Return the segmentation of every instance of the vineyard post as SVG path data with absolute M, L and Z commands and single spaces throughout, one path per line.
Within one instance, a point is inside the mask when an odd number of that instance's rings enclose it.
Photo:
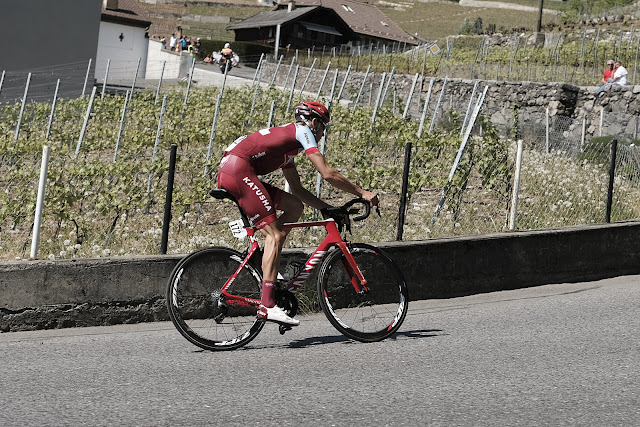
M 426 63 L 427 56 L 427 52 L 429 48 L 429 44 L 425 44 L 424 54 L 423 59 L 422 69 L 420 74 L 421 82 L 421 91 L 424 87 L 424 78 Z
M 39 181 L 35 215 L 33 227 L 33 234 L 30 255 L 30 259 L 32 260 L 36 259 L 40 237 L 42 214 L 43 207 L 46 188 L 48 164 L 50 149 L 48 145 L 43 146 L 41 167 Z
M 87 108 L 84 121 L 81 130 L 76 149 L 75 156 L 76 157 L 78 156 L 79 152 L 86 130 L 92 108 L 92 104 L 93 104 L 96 92 L 96 88 L 94 85 L 92 91 L 90 98 Z
M 282 87 L 283 90 L 286 89 L 287 84 L 289 80 L 290 75 L 294 64 L 296 60 L 296 56 L 295 55 L 292 59 L 287 75 Z
M 320 173 L 321 172 L 316 172 L 316 184 L 315 193 L 317 198 L 320 198 L 320 196 L 322 189 L 322 177 Z M 320 141 L 320 152 L 323 156 L 325 155 L 326 147 L 327 134 L 327 130 L 325 128 L 325 131 Z
M 169 167 L 166 197 L 165 204 L 163 224 L 162 230 L 161 251 L 163 255 L 167 253 L 169 227 L 171 219 L 171 213 L 172 197 L 174 181 L 177 150 L 177 145 L 172 143 L 171 147 Z
M 602 136 L 603 128 L 604 110 L 603 108 L 600 112 L 599 129 L 599 136 Z
M 346 72 L 345 73 L 344 79 L 341 86 L 337 96 L 337 100 L 339 101 L 340 100 L 344 89 L 351 70 L 351 64 L 349 64 L 349 65 Z
M 640 116 L 636 116 L 635 121 L 636 121 L 635 125 L 634 134 L 634 138 L 632 139 L 638 139 L 638 133 L 640 122 Z
M 384 71 L 381 76 L 380 85 L 374 106 L 373 112 L 371 118 L 371 122 L 369 132 L 369 138 L 373 128 L 377 115 L 377 111 L 380 106 L 380 102 L 385 82 L 386 74 Z
M 273 86 L 275 82 L 279 68 L 284 57 L 284 55 L 280 55 L 278 62 L 277 62 L 273 76 L 269 86 Z
M 549 121 L 549 107 L 546 108 L 545 119 L 545 141 L 546 153 L 549 154 L 550 150 L 550 143 L 549 138 L 550 140 L 549 134 L 550 136 Z
M 253 86 L 258 75 L 258 73 L 262 66 L 264 59 L 266 62 L 266 58 L 264 58 L 264 53 L 262 53 L 258 64 L 252 80 L 251 86 Z
M 448 78 L 449 77 L 445 76 L 438 101 L 434 110 L 433 116 L 430 125 L 428 133 L 430 134 L 434 128 L 435 126 L 437 114 L 440 107 L 445 93 Z
M 410 89 L 405 107 L 404 111 L 402 116 L 403 120 L 406 119 L 410 106 L 410 105 L 412 98 L 417 82 L 419 75 L 420 74 L 416 73 L 413 79 L 411 88 Z
M 0 92 L 1 94 L 3 83 L 5 78 L 6 70 L 3 70 L 2 75 L 0 78 Z
M 455 159 L 452 165 L 447 182 L 443 188 L 441 197 L 435 209 L 431 221 L 432 226 L 444 204 L 447 192 L 465 149 L 468 140 L 486 95 L 489 86 L 487 85 L 478 100 L 475 106 L 474 111 L 468 125 L 464 136 Z
M 60 83 L 60 79 L 57 79 L 57 81 L 53 99 L 52 102 L 51 111 L 49 117 L 47 129 L 45 135 L 45 139 L 49 139 L 50 131 L 52 124 L 57 99 Z
M 515 230 L 515 226 L 517 211 L 517 207 L 519 188 L 521 169 L 523 149 L 523 141 L 518 139 L 517 144 L 517 151 L 515 168 L 514 177 L 514 183 L 513 187 L 511 203 L 508 228 L 510 232 Z
M 287 107 L 285 111 L 285 115 L 289 113 L 289 111 L 293 97 L 296 83 L 300 65 L 296 65 L 296 67 L 293 78 L 292 85 L 289 98 L 288 101 Z
M 580 56 L 580 63 L 581 71 L 584 75 L 584 65 L 585 51 L 586 33 L 586 29 L 583 33 L 582 43 L 581 47 Z
M 334 99 L 335 89 L 337 85 L 337 82 L 339 74 L 339 69 L 337 68 L 336 67 L 331 90 L 327 107 L 330 111 L 332 108 L 333 101 Z
M 621 50 L 622 48 L 622 40 L 623 32 L 621 28 L 619 31 L 619 36 L 617 50 L 617 54 L 619 58 L 622 54 Z
M 160 75 L 158 84 L 154 101 L 154 107 L 157 103 L 157 102 L 162 83 L 164 73 L 166 62 L 167 61 L 163 61 Z
M 246 126 L 250 126 L 252 118 L 253 113 L 255 108 L 255 104 L 257 99 L 260 87 L 260 83 L 261 79 L 262 69 L 260 69 L 258 73 L 257 79 L 257 83 L 255 89 L 251 107 L 246 125 Z
M 154 146 L 152 154 L 151 163 L 153 163 L 157 154 L 163 121 L 164 116 L 166 108 L 167 95 L 164 95 L 160 114 L 158 124 Z M 152 176 L 152 172 L 150 172 L 149 175 L 147 189 L 147 198 L 151 191 Z M 147 212 L 148 214 L 148 207 Z
M 82 96 L 86 95 L 85 94 L 87 84 L 91 66 L 92 62 L 92 58 L 90 58 L 89 61 L 85 76 L 85 78 L 82 92 Z
M 397 91 L 395 87 L 393 89 L 392 108 L 392 113 L 395 115 L 397 112 L 397 104 L 396 106 L 397 100 Z
M 140 66 L 141 60 L 141 58 L 138 58 L 138 60 L 136 70 L 134 76 L 130 93 L 130 97 L 133 98 L 134 91 L 135 89 L 135 85 L 137 78 Z
M 391 82 L 395 72 L 395 67 L 393 67 L 390 73 L 385 86 L 380 103 L 380 108 L 383 105 L 387 95 Z
M 598 41 L 600 32 L 599 28 L 596 33 L 596 36 L 594 42 L 594 62 L 592 70 L 592 78 L 595 78 L 596 74 L 597 61 L 598 51 Z
M 316 98 L 319 98 L 321 93 L 322 88 L 326 79 L 327 75 L 331 65 L 331 61 L 328 61 L 328 63 L 322 78 L 316 95 Z
M 605 222 L 610 224 L 611 218 L 611 213 L 614 183 L 617 152 L 617 148 L 618 142 L 616 138 L 614 138 L 611 143 L 611 150 L 610 148 L 611 157 L 609 173 L 609 178 L 606 209 L 605 216 Z
M 130 91 L 127 91 L 125 97 L 120 123 L 116 144 L 116 149 L 114 155 L 114 161 L 116 160 L 115 156 L 117 155 L 117 149 L 120 143 L 124 126 L 130 93 Z M 77 156 L 79 151 L 79 147 L 78 145 L 76 152 L 76 158 Z
M 223 78 L 223 82 L 221 87 L 219 96 L 222 97 L 222 95 L 226 86 L 226 84 L 229 68 L 230 64 L 229 61 L 226 61 L 225 65 L 225 69 Z
M 315 65 L 317 61 L 317 57 L 316 59 L 315 57 L 310 67 L 307 75 L 305 79 L 304 80 L 299 93 L 299 96 L 302 96 L 302 94 L 307 83 L 313 71 Z
M 108 77 L 108 74 L 110 66 L 110 57 L 107 61 L 107 63 L 105 71 L 101 93 L 101 99 L 104 99 L 105 90 Z
M 461 137 L 463 134 L 466 125 L 473 101 L 475 98 L 475 94 L 479 83 L 477 80 L 474 85 L 466 113 L 461 128 L 459 136 Z
M 32 73 L 28 73 L 28 74 L 22 101 L 15 132 L 14 141 L 14 143 L 17 143 L 19 132 L 20 127 L 23 116 L 29 88 Z
M 190 69 L 189 75 L 185 97 L 183 103 L 182 118 L 184 115 L 184 113 L 186 109 L 187 104 L 194 73 L 195 65 L 195 58 L 192 58 L 192 61 Z M 132 90 L 132 95 L 133 93 L 133 88 Z
M 272 101 L 271 103 L 269 116 L 268 120 L 267 127 L 268 128 L 272 127 L 272 123 L 274 115 L 275 109 L 275 101 Z
M 586 112 L 583 116 L 582 126 L 581 139 L 581 152 L 584 152 L 584 148 L 586 133 L 586 120 L 587 122 L 586 116 Z
M 509 47 L 509 66 L 507 74 L 507 79 L 511 79 L 510 78 L 512 71 L 513 59 L 514 54 L 513 49 L 513 42 L 512 42 Z
M 423 110 L 417 135 L 417 137 L 419 140 L 422 134 L 422 133 L 425 120 L 428 106 L 430 99 L 434 82 L 434 78 L 432 76 L 429 86 L 426 98 L 425 98 Z
M 638 41 L 636 47 L 636 51 L 634 67 L 633 82 L 634 86 L 636 83 L 636 77 L 638 66 L 638 55 L 640 48 L 640 37 L 638 37 Z
M 208 148 L 206 159 L 205 170 L 205 176 L 209 174 L 209 163 L 212 155 L 213 145 L 215 137 L 217 126 L 217 122 L 221 103 L 222 99 L 222 92 L 220 92 L 217 99 L 216 106 L 212 123 L 212 126 Z
M 336 68 L 333 80 L 332 88 L 330 94 L 329 101 L 327 105 L 327 108 L 330 113 L 332 107 L 333 99 L 340 69 Z M 321 174 L 317 171 L 316 182 L 316 197 L 320 198 L 321 190 L 322 192 L 322 178 Z M 325 155 L 326 149 L 328 131 L 326 128 L 320 143 L 320 151 L 323 156 Z
M 411 142 L 407 142 L 405 148 L 404 164 L 403 168 L 402 183 L 401 195 L 399 207 L 397 233 L 396 240 L 401 241 L 403 237 L 403 229 L 405 217 L 406 209 L 406 203 L 408 187 L 408 179 L 409 175 L 412 144 Z
M 371 68 L 371 64 L 369 64 L 366 71 L 359 91 L 353 106 L 354 111 L 360 99 L 364 89 L 369 72 Z

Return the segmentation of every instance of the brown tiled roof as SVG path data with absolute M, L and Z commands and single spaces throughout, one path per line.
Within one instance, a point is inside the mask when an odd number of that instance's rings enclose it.
M 358 1 L 352 0 L 295 0 L 295 7 L 310 7 L 317 6 L 334 10 L 347 25 L 356 33 L 371 37 L 386 39 L 414 44 L 419 44 L 420 40 L 416 37 L 406 32 L 385 15 L 380 9 L 373 5 Z M 277 4 L 276 8 L 280 10 L 288 7 L 288 2 Z
M 287 13 L 287 9 L 283 9 L 260 13 L 231 26 L 226 28 L 232 30 L 238 29 L 253 28 L 269 27 L 295 20 L 318 8 L 316 7 L 301 7 Z
M 101 15 L 101 20 L 103 21 L 120 23 L 143 28 L 149 27 L 151 24 L 148 14 L 144 9 L 139 6 L 137 0 L 118 0 L 118 9 L 103 9 Z

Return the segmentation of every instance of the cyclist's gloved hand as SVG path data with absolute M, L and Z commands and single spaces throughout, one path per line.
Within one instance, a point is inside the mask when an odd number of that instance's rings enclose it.
M 346 227 L 346 230 L 350 232 L 350 224 L 349 215 L 346 209 L 339 207 L 328 207 L 320 210 L 320 211 L 324 219 L 334 218 L 340 232 L 342 232 L 343 228 Z

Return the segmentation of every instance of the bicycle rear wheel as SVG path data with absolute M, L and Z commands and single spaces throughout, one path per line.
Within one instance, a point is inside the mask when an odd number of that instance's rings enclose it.
M 379 249 L 366 244 L 352 244 L 349 249 L 368 284 L 369 292 L 360 294 L 356 292 L 351 280 L 357 280 L 342 251 L 337 250 L 330 254 L 323 263 L 318 280 L 318 288 L 320 304 L 326 316 L 333 326 L 346 336 L 355 340 L 363 342 L 381 341 L 396 332 L 404 320 L 408 309 L 408 292 L 402 273 L 390 257 Z
M 180 333 L 193 344 L 207 350 L 233 350 L 250 342 L 262 329 L 264 322 L 258 320 L 256 307 L 245 306 L 227 303 L 221 293 L 221 288 L 228 279 L 239 267 L 244 257 L 238 252 L 229 248 L 211 247 L 194 252 L 182 259 L 173 270 L 168 285 L 166 299 L 170 318 Z M 231 294 L 260 300 L 262 279 L 260 272 L 248 263 L 241 271 L 227 291 Z

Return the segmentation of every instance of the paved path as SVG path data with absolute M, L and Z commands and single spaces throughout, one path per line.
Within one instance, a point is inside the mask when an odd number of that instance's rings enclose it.
M 269 324 L 253 342 L 238 351 L 217 353 L 200 351 L 181 337 L 169 322 L 0 334 L 0 398 L 2 402 L 1 427 L 34 425 L 149 426 L 366 426 L 412 426 L 435 425 L 480 426 L 549 425 L 609 426 L 640 425 L 640 275 L 586 283 L 554 285 L 450 299 L 412 302 L 405 323 L 396 337 L 379 343 L 365 344 L 349 341 L 335 331 L 322 314 L 301 317 L 302 325 L 282 336 Z

